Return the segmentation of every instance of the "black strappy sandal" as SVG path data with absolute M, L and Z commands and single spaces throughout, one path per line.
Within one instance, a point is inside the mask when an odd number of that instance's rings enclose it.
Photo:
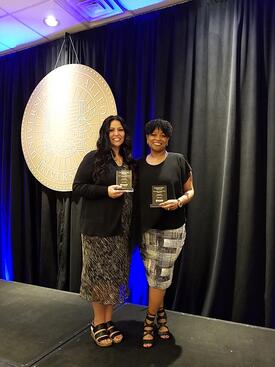
M 100 347 L 107 347 L 111 346 L 113 342 L 112 341 L 107 331 L 106 323 L 101 323 L 103 324 L 99 324 L 96 326 L 91 325 L 91 335 L 95 343 Z M 106 340 L 108 339 L 111 341 L 108 343 L 102 343 L 102 341 Z
M 158 310 L 157 314 L 157 318 L 158 334 L 162 340 L 168 340 L 172 337 L 171 336 L 169 329 L 167 325 L 167 315 L 164 308 L 162 307 Z M 161 328 L 165 328 L 165 330 L 160 330 Z
M 154 327 L 155 315 L 150 315 L 152 314 L 147 313 L 144 323 L 143 338 L 143 347 L 147 349 L 153 347 L 154 343 Z M 145 335 L 146 336 L 149 335 L 153 338 L 148 339 L 144 339 Z
M 112 321 L 108 321 L 106 324 L 107 331 L 109 335 L 110 338 L 112 339 L 113 343 L 117 344 L 121 343 L 123 339 L 123 335 L 120 330 L 117 329 L 117 328 Z M 121 339 L 116 339 L 117 336 L 121 336 Z

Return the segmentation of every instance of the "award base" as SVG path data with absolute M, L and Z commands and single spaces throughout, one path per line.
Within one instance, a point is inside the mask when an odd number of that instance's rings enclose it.
M 127 192 L 134 192 L 134 189 L 133 188 L 129 189 L 122 189 L 124 188 L 120 189 L 120 191 Z
M 156 204 L 150 204 L 150 208 L 161 208 L 160 205 Z

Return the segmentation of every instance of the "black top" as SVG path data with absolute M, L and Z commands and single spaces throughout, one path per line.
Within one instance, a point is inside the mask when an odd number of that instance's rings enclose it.
M 149 229 L 173 229 L 178 228 L 185 223 L 185 206 L 172 211 L 168 211 L 161 208 L 150 208 L 150 204 L 152 203 L 152 185 L 167 185 L 167 199 L 176 199 L 183 195 L 183 186 L 189 178 L 190 176 L 191 167 L 185 159 L 183 155 L 178 153 L 168 153 L 166 159 L 161 163 L 157 165 L 151 165 L 146 162 L 146 159 L 142 159 L 138 161 L 139 177 L 138 182 L 138 190 L 140 209 L 140 219 L 142 233 Z
M 92 176 L 95 158 L 94 158 L 96 151 L 90 151 L 83 159 L 77 171 L 73 184 L 73 192 L 78 195 L 83 197 L 83 204 L 81 214 L 81 233 L 92 236 L 106 236 L 119 234 L 121 230 L 121 214 L 123 202 L 123 194 L 120 198 L 113 199 L 108 196 L 108 186 L 116 184 L 116 170 L 121 168 L 114 162 L 108 164 L 105 175 L 95 181 Z

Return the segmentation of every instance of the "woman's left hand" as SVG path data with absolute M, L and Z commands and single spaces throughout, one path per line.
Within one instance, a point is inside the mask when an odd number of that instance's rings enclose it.
M 176 210 L 178 207 L 178 200 L 176 199 L 172 199 L 168 200 L 159 204 L 160 207 L 164 209 L 169 211 Z

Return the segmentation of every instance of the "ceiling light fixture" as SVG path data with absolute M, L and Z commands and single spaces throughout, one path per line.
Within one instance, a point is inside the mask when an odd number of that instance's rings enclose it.
M 59 21 L 54 17 L 56 16 L 50 15 L 46 17 L 45 16 L 44 20 L 43 20 L 46 25 L 50 27 L 57 27 L 55 26 L 59 25 Z

